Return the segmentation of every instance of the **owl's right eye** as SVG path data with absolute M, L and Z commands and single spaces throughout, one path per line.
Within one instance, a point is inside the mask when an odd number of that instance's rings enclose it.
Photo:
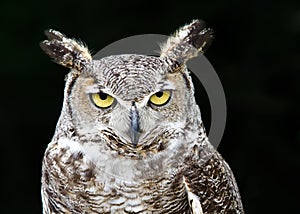
M 107 108 L 111 106 L 114 102 L 115 99 L 111 96 L 105 93 L 101 92 L 99 93 L 91 94 L 91 98 L 93 102 L 97 107 L 102 108 Z

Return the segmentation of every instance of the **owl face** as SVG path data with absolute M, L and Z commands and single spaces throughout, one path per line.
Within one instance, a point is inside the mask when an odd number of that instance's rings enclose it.
M 72 114 L 72 120 L 77 132 L 81 136 L 88 136 L 95 141 L 99 138 L 99 134 L 106 130 L 118 138 L 118 140 L 130 147 L 134 148 L 148 144 L 149 141 L 153 141 L 158 135 L 171 127 L 175 129 L 180 129 L 184 127 L 187 113 L 187 99 L 189 92 L 182 74 L 179 72 L 174 73 L 170 72 L 170 68 L 162 59 L 158 57 L 138 55 L 120 55 L 107 57 L 100 60 L 94 60 L 89 72 L 82 73 L 70 86 L 72 87 L 72 92 L 68 98 Z

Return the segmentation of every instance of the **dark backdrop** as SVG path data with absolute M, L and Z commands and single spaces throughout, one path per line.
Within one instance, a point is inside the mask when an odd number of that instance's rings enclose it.
M 54 0 L 50 1 L 22 1 L 11 0 L 0 2 L 0 17 L 1 29 L 0 38 L 1 82 L 0 86 L 1 92 L 1 184 L 2 188 L 1 213 L 41 213 L 40 190 L 40 172 L 43 153 L 52 136 L 61 108 L 63 98 L 64 76 L 68 70 L 53 63 L 40 49 L 38 43 L 45 38 L 43 30 L 50 28 L 58 29 L 68 35 L 85 41 L 95 52 L 114 41 L 129 36 L 148 33 L 169 34 L 182 25 L 195 18 L 202 18 L 216 31 L 216 39 L 206 55 L 218 73 L 225 91 L 228 107 L 228 119 L 224 137 L 219 150 L 232 167 L 239 185 L 246 213 L 297 213 L 299 209 L 299 181 L 300 159 L 299 155 L 300 143 L 299 105 L 300 85 L 300 57 L 299 53 L 300 27 L 300 5 L 295 1 L 254 1 L 250 3 L 234 1 L 197 1 L 167 2 L 139 1 L 134 3 L 107 1 L 77 1 L 67 2 Z M 208 112 L 207 105 L 203 104 L 203 112 Z M 210 115 L 203 115 L 208 124 Z

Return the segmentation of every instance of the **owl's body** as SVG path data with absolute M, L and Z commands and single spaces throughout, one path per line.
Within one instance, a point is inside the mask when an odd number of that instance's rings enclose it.
M 72 68 L 67 78 L 63 108 L 54 136 L 45 153 L 42 174 L 42 196 L 44 213 L 196 213 L 244 213 L 235 179 L 229 167 L 220 155 L 209 143 L 201 120 L 200 110 L 195 101 L 193 84 L 185 65 L 186 60 L 201 52 L 210 42 L 212 35 L 211 29 L 204 29 L 202 22 L 197 20 L 182 28 L 175 36 L 170 38 L 162 49 L 160 57 L 137 55 L 125 55 L 111 56 L 98 60 L 92 60 L 86 48 L 55 31 L 49 31 L 48 36 L 50 40 L 42 42 L 42 48 L 59 63 Z

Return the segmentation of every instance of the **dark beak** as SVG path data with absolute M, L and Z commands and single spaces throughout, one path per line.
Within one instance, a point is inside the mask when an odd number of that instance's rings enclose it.
M 139 117 L 137 109 L 134 102 L 133 101 L 132 106 L 130 112 L 130 117 L 131 121 L 129 133 L 130 133 L 131 143 L 132 141 L 133 146 L 136 146 L 138 144 L 140 131 L 139 122 Z

